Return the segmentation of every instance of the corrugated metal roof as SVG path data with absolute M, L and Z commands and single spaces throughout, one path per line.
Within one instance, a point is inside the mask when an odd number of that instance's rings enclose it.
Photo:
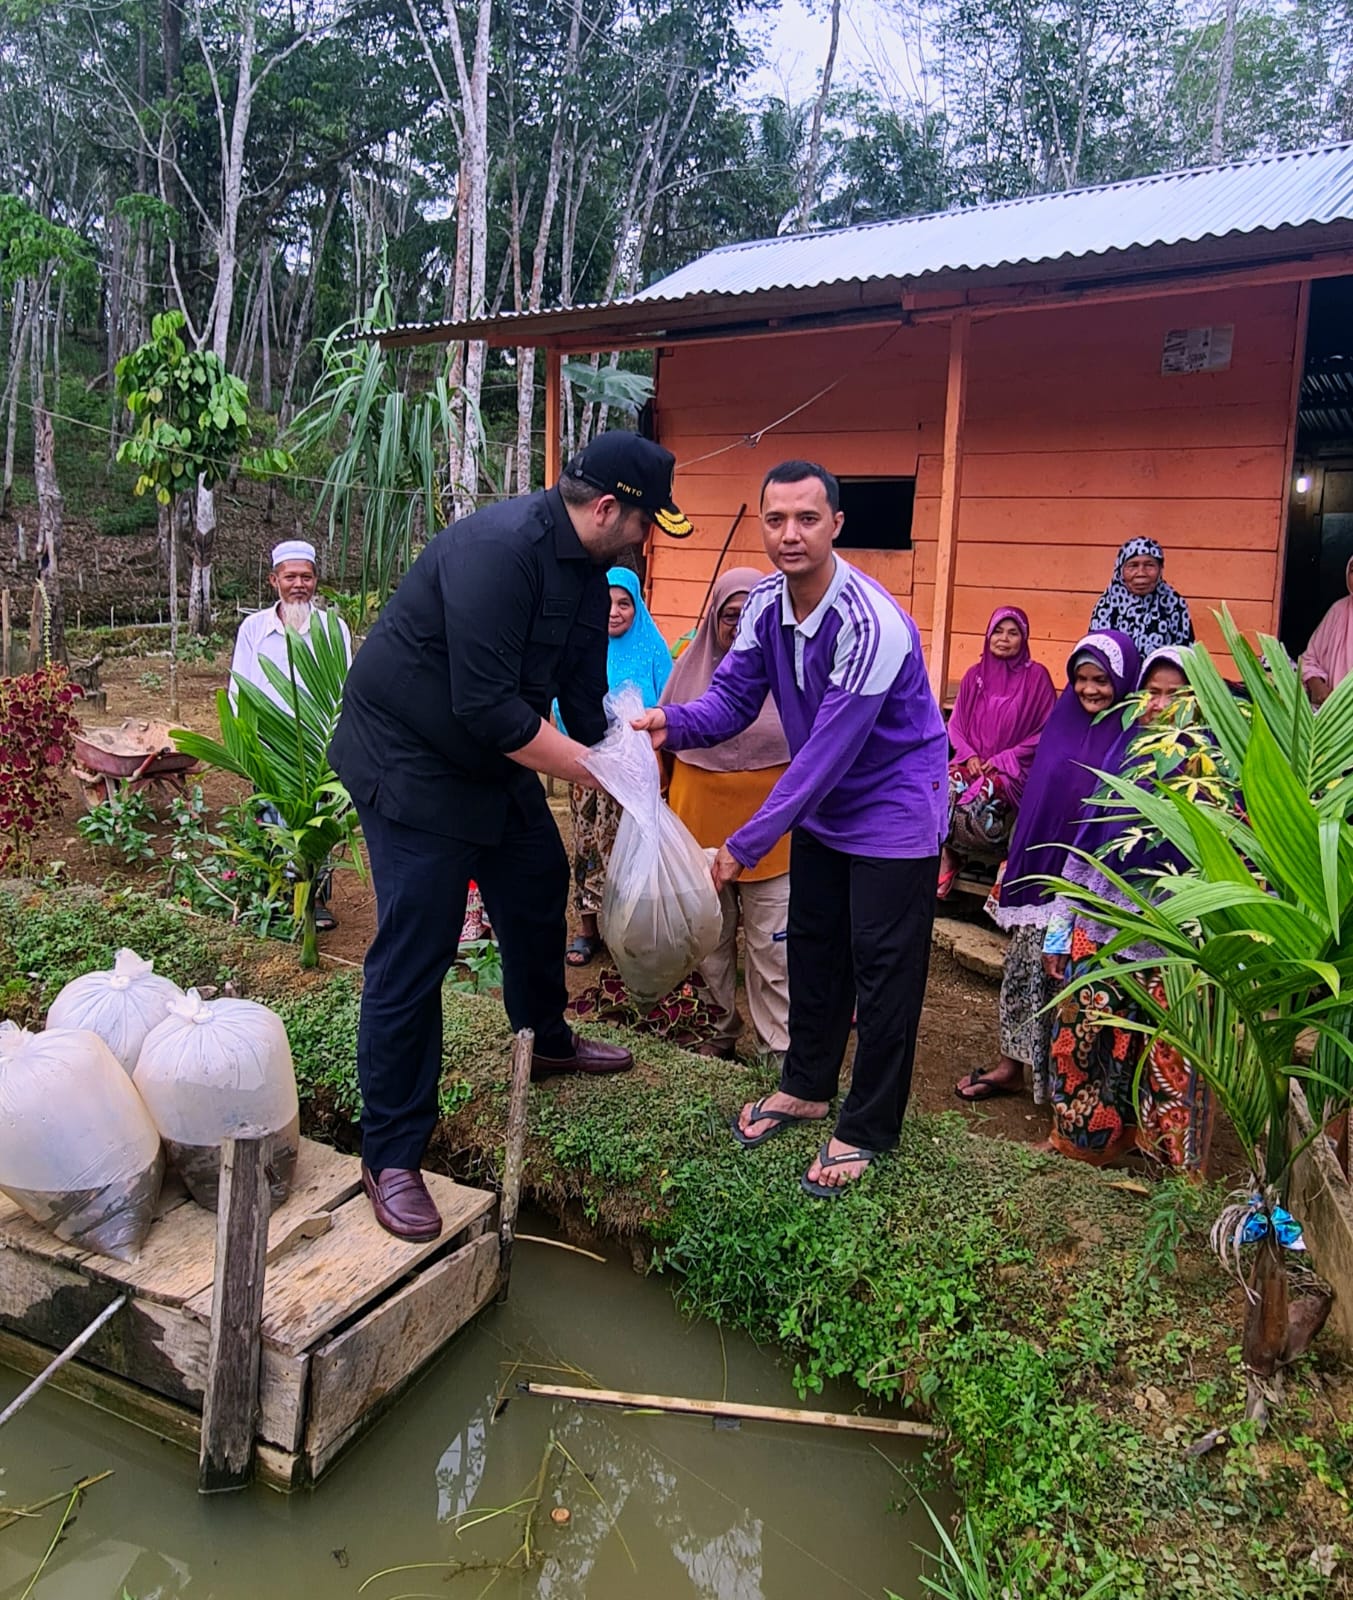
M 927 215 L 720 247 L 635 295 L 635 301 L 675 301 L 697 294 L 734 294 L 818 287 L 840 282 L 919 278 L 933 274 L 1081 258 L 1136 248 L 1185 243 L 1313 223 L 1353 220 L 1353 142 L 1214 166 Z
M 496 345 L 553 341 L 565 349 L 598 349 L 591 336 L 648 344 L 706 327 L 734 325 L 763 310 L 776 317 L 795 315 L 801 304 L 821 315 L 841 316 L 899 304 L 903 289 L 963 280 L 975 273 L 983 284 L 1026 281 L 1044 264 L 1066 263 L 1066 278 L 1115 277 L 1157 266 L 1198 266 L 1205 249 L 1213 266 L 1281 253 L 1283 233 L 1302 229 L 1292 248 L 1311 249 L 1314 229 L 1340 224 L 1327 245 L 1343 249 L 1353 245 L 1353 141 L 965 209 L 720 247 L 628 298 L 597 304 L 500 314 L 456 322 L 402 324 L 380 336 L 391 347 L 454 339 L 484 339 Z

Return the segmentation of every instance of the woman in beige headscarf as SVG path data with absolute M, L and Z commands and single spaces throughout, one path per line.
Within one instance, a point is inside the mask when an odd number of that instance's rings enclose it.
M 736 1007 L 737 931 L 741 919 L 745 943 L 746 996 L 759 1052 L 779 1058 L 788 1046 L 788 987 L 785 938 L 789 893 L 789 836 L 785 836 L 760 863 L 721 890 L 724 917 L 720 945 L 701 965 L 700 975 L 726 1016 L 718 1032 L 699 1052 L 731 1059 L 743 1024 Z M 668 802 L 703 848 L 716 848 L 759 809 L 789 762 L 789 750 L 772 700 L 768 696 L 760 715 L 744 732 L 716 748 L 684 750 L 674 756 Z M 686 702 L 699 698 L 708 688 L 718 666 L 733 645 L 744 601 L 766 575 L 750 568 L 734 568 L 721 575 L 714 585 L 708 610 L 692 642 L 675 664 L 659 703 Z

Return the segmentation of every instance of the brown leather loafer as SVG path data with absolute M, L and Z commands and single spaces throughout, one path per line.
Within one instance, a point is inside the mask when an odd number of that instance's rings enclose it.
M 442 1230 L 442 1219 L 419 1170 L 387 1168 L 374 1175 L 363 1163 L 362 1184 L 380 1226 L 396 1237 L 411 1242 L 426 1242 L 439 1236 Z
M 532 1081 L 538 1081 L 560 1074 L 581 1073 L 597 1075 L 623 1072 L 631 1069 L 634 1064 L 633 1056 L 627 1049 L 573 1034 L 574 1052 L 570 1057 L 557 1058 L 545 1056 L 538 1052 L 533 1053 L 531 1073 Z

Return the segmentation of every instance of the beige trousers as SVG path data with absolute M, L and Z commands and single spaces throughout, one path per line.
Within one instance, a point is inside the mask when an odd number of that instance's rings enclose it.
M 736 1008 L 737 930 L 741 919 L 745 946 L 745 989 L 758 1051 L 783 1053 L 788 1047 L 788 986 L 785 937 L 789 898 L 789 875 L 784 874 L 767 880 L 726 885 L 721 893 L 723 920 L 719 946 L 700 966 L 700 974 L 716 1002 L 728 1013 L 728 1019 L 711 1043 L 722 1047 L 736 1044 L 743 1022 Z

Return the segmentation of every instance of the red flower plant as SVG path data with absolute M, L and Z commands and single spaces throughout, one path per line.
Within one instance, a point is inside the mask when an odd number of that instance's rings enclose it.
M 24 871 L 31 863 L 33 839 L 42 826 L 59 813 L 61 805 L 61 770 L 72 754 L 74 737 L 79 725 L 72 706 L 79 693 L 60 666 L 48 666 L 30 674 L 0 679 L 0 872 Z

